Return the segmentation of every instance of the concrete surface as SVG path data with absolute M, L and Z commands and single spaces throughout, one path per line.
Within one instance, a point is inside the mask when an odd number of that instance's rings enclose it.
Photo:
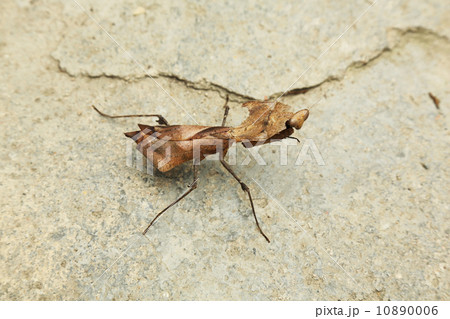
M 379 1 L 369 9 L 370 1 L 354 1 L 338 5 L 331 1 L 277 4 L 265 1 L 222 5 L 209 2 L 78 1 L 86 13 L 73 1 L 5 1 L 0 2 L 0 86 L 1 138 L 0 296 L 2 300 L 267 300 L 449 300 L 449 214 L 450 142 L 448 129 L 450 50 L 449 32 L 450 10 L 446 1 Z M 235 181 L 214 160 L 202 163 L 198 190 L 163 216 L 144 238 L 140 233 L 152 217 L 184 191 L 192 178 L 190 165 L 183 165 L 166 174 L 150 175 L 126 165 L 128 143 L 122 133 L 137 129 L 136 123 L 153 123 L 152 119 L 103 119 L 90 108 L 93 103 L 108 113 L 161 113 L 173 124 L 220 125 L 225 94 L 231 94 L 229 124 L 238 125 L 248 114 L 240 105 L 249 99 L 279 96 L 304 73 L 281 100 L 297 109 L 310 107 L 310 117 L 300 132 L 294 133 L 303 143 L 289 142 L 286 164 L 279 160 L 284 148 L 270 144 L 257 150 L 267 165 L 258 165 L 253 158 L 248 165 L 241 165 L 249 152 L 238 146 L 236 171 L 251 188 L 262 227 L 273 242 L 269 245 L 256 230 L 247 198 Z M 99 22 L 131 56 L 124 53 L 87 14 Z M 428 96 L 429 91 L 442 101 L 438 110 Z M 361 18 L 327 51 L 329 47 L 357 18 Z M 315 145 L 318 151 L 304 147 Z M 295 165 L 300 156 L 303 165 Z

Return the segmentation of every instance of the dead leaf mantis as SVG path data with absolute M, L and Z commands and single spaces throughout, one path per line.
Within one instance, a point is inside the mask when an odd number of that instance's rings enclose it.
M 100 115 L 110 118 L 141 117 L 156 117 L 159 125 L 155 126 L 138 124 L 140 130 L 126 133 L 124 135 L 134 140 L 137 144 L 137 148 L 141 153 L 152 161 L 154 167 L 164 173 L 187 161 L 193 161 L 193 181 L 182 195 L 156 215 L 143 232 L 143 236 L 159 217 L 171 207 L 180 201 L 197 188 L 198 176 L 198 165 L 207 155 L 219 154 L 220 162 L 224 167 L 236 180 L 240 185 L 243 191 L 247 193 L 257 227 L 262 236 L 270 243 L 269 239 L 261 229 L 256 214 L 250 189 L 236 174 L 224 158 L 229 148 L 235 143 L 241 143 L 247 148 L 288 138 L 294 133 L 294 129 L 299 130 L 308 117 L 309 112 L 306 108 L 292 114 L 289 106 L 279 102 L 261 101 L 252 101 L 242 104 L 249 110 L 249 115 L 243 123 L 236 127 L 225 126 L 229 108 L 227 95 L 224 107 L 225 110 L 221 126 L 179 125 L 170 125 L 162 115 L 156 114 L 117 115 L 109 115 L 99 111 L 96 107 L 92 106 Z M 166 154 L 170 154 L 169 159 Z

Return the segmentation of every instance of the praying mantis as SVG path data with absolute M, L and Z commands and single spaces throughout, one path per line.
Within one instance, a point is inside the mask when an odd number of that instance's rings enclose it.
M 226 120 L 229 110 L 228 103 L 229 99 L 227 95 L 224 107 L 224 114 L 221 126 L 179 125 L 172 125 L 160 114 L 110 115 L 104 113 L 92 106 L 101 116 L 109 118 L 140 117 L 156 117 L 158 125 L 154 126 L 138 124 L 140 130 L 124 133 L 126 137 L 133 139 L 137 145 L 137 149 L 152 162 L 154 167 L 164 173 L 179 165 L 189 161 L 193 161 L 193 181 L 182 195 L 161 211 L 154 217 L 143 232 L 144 236 L 161 215 L 196 189 L 198 185 L 198 167 L 201 161 L 208 155 L 218 154 L 220 162 L 240 185 L 243 191 L 247 193 L 251 206 L 256 225 L 260 233 L 269 244 L 270 241 L 261 228 L 256 214 L 250 189 L 237 175 L 232 168 L 224 159 L 229 148 L 235 143 L 240 143 L 247 148 L 270 143 L 291 137 L 295 130 L 300 130 L 309 115 L 308 109 L 303 109 L 294 113 L 290 111 L 290 107 L 280 102 L 262 101 L 254 101 L 246 102 L 242 106 L 248 109 L 249 115 L 239 126 L 235 127 L 226 126 Z

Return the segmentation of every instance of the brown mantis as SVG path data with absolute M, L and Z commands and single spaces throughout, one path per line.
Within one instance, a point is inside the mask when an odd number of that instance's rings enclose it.
M 207 155 L 218 154 L 221 163 L 224 167 L 236 180 L 240 185 L 243 191 L 247 193 L 257 227 L 262 236 L 270 243 L 269 239 L 262 230 L 258 221 L 249 187 L 237 176 L 231 167 L 224 159 L 229 148 L 235 143 L 241 143 L 247 148 L 277 141 L 290 137 L 296 129 L 300 129 L 310 113 L 306 108 L 292 114 L 289 106 L 279 102 L 261 101 L 252 101 L 242 104 L 249 110 L 249 116 L 242 124 L 236 127 L 225 126 L 229 108 L 227 95 L 224 107 L 225 110 L 221 126 L 179 125 L 169 125 L 168 121 L 161 115 L 157 114 L 127 115 L 109 115 L 99 111 L 96 107 L 92 106 L 100 115 L 110 118 L 139 117 L 156 117 L 159 125 L 155 126 L 138 124 L 140 130 L 126 133 L 124 135 L 134 140 L 137 144 L 137 149 L 145 156 L 152 161 L 153 165 L 161 172 L 165 172 L 187 161 L 193 161 L 193 181 L 182 195 L 156 215 L 143 232 L 143 236 L 159 217 L 171 207 L 180 201 L 197 188 L 198 176 L 198 165 Z

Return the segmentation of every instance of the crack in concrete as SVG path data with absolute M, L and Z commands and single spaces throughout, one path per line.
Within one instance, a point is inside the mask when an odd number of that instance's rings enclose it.
M 218 92 L 221 97 L 224 98 L 228 95 L 230 101 L 239 103 L 251 100 L 255 100 L 256 98 L 233 91 L 218 84 L 204 80 L 197 82 L 190 81 L 174 74 L 162 72 L 158 72 L 158 75 L 152 75 L 153 78 L 163 78 L 170 79 L 185 86 L 185 87 L 197 90 Z M 94 74 L 87 72 L 82 72 L 75 74 L 71 72 L 61 64 L 61 60 L 53 55 L 49 57 L 56 62 L 58 70 L 62 73 L 74 78 L 79 77 L 84 77 L 93 79 L 106 78 L 119 80 L 127 82 L 143 80 L 150 77 L 147 75 L 127 77 L 111 74 L 104 73 Z
M 356 69 L 369 66 L 374 62 L 379 59 L 387 52 L 389 52 L 399 47 L 404 43 L 405 39 L 409 34 L 413 34 L 427 36 L 431 36 L 445 41 L 450 42 L 449 38 L 434 31 L 420 26 L 415 27 L 410 27 L 403 29 L 393 27 L 387 29 L 387 37 L 391 36 L 394 39 L 392 44 L 389 44 L 377 52 L 366 60 L 359 60 L 351 62 L 342 72 L 340 76 L 331 76 L 318 83 L 311 86 L 294 88 L 286 92 L 277 92 L 268 96 L 268 99 L 276 99 L 282 96 L 288 96 L 304 94 L 319 87 L 328 82 L 339 81 L 343 80 L 348 72 L 352 69 Z M 159 71 L 151 77 L 155 78 L 163 78 L 170 79 L 187 87 L 192 89 L 204 91 L 213 91 L 218 93 L 223 98 L 228 95 L 231 101 L 240 103 L 251 100 L 257 100 L 254 97 L 237 92 L 215 83 L 203 79 L 196 82 L 185 79 L 175 74 Z M 120 80 L 128 82 L 133 81 L 139 81 L 149 77 L 148 75 L 134 76 L 122 76 L 104 73 L 94 74 L 85 71 L 77 74 L 73 74 L 63 66 L 60 59 L 51 54 L 51 58 L 56 61 L 59 71 L 73 77 L 86 77 L 94 79 L 103 78 L 107 78 Z
M 385 53 L 390 52 L 400 47 L 404 44 L 406 37 L 411 34 L 426 36 L 432 36 L 438 39 L 450 42 L 449 38 L 430 29 L 418 26 L 420 27 L 412 27 L 404 29 L 394 28 L 388 28 L 387 33 L 391 32 L 391 34 L 395 39 L 393 44 L 389 45 L 389 44 L 380 50 L 374 55 L 366 60 L 359 60 L 351 62 L 345 69 L 340 76 L 332 76 L 327 78 L 321 82 L 312 86 L 292 89 L 284 94 L 284 96 L 304 94 L 311 90 L 315 89 L 328 82 L 339 81 L 343 80 L 348 72 L 352 70 L 369 66 L 377 60 L 381 58 Z M 271 95 L 268 99 L 275 99 L 282 95 L 284 92 L 279 92 Z
M 237 102 L 244 102 L 250 100 L 255 100 L 255 98 L 238 92 L 233 91 L 227 88 L 215 83 L 204 80 L 197 82 L 190 81 L 182 78 L 177 75 L 168 73 L 161 72 L 158 76 L 174 80 L 178 82 L 183 83 L 186 87 L 191 88 L 196 90 L 209 91 L 214 91 L 219 93 L 222 98 L 224 98 L 228 95 L 230 101 Z

